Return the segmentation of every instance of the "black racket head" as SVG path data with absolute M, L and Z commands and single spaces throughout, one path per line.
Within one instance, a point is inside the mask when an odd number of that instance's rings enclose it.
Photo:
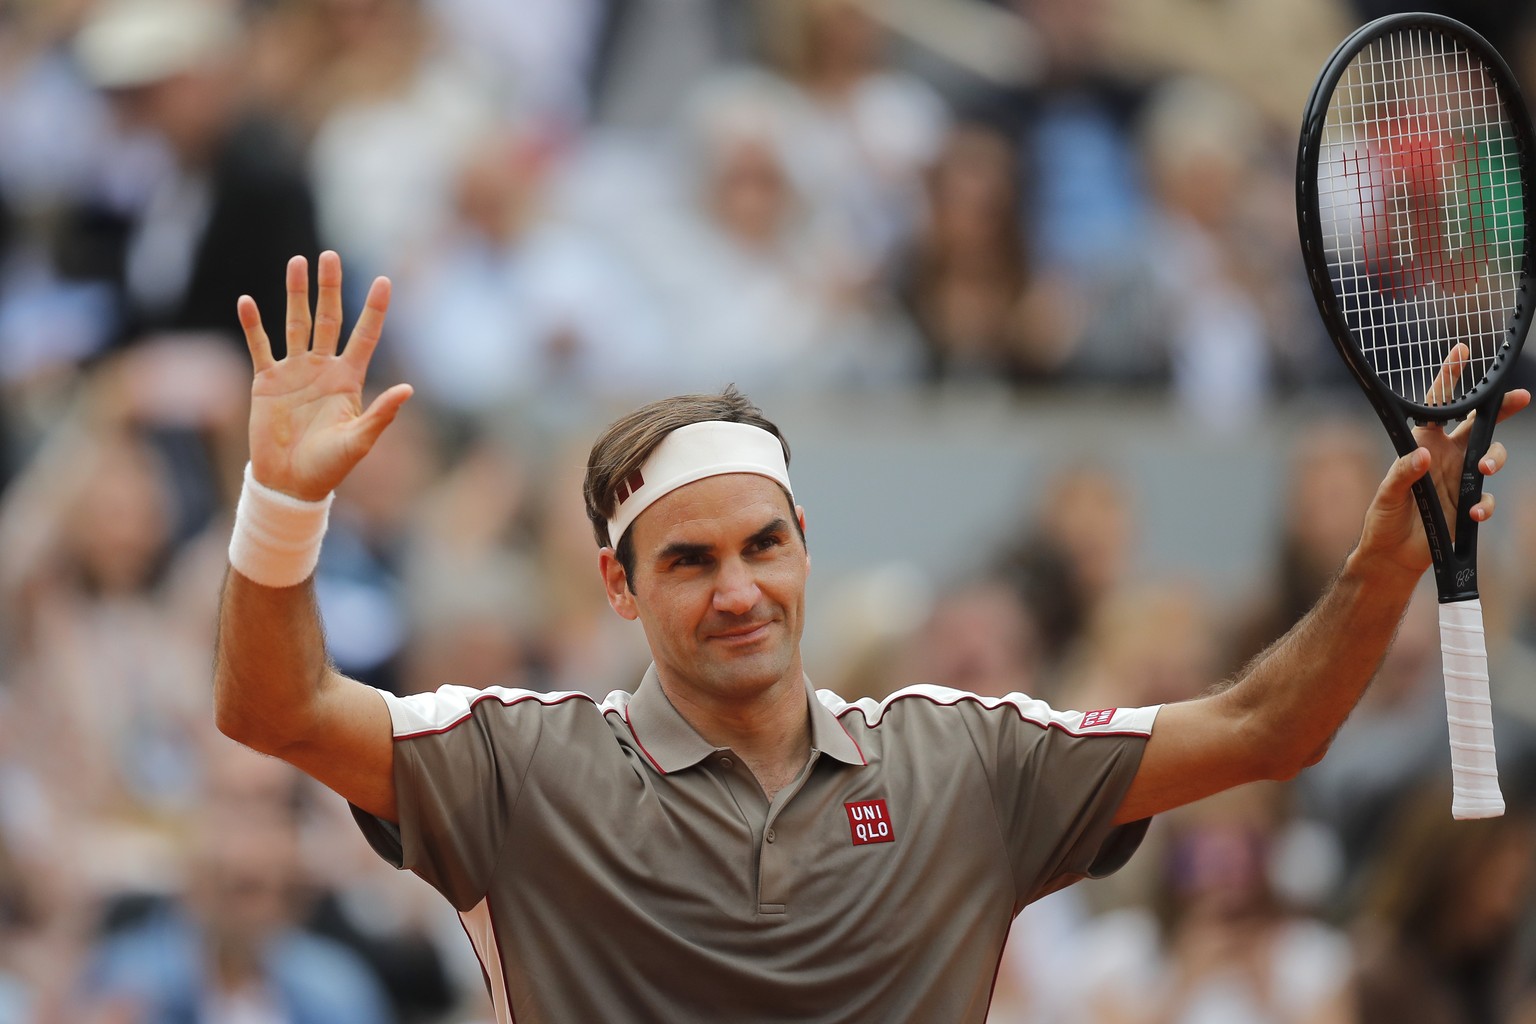
M 1530 116 L 1507 64 L 1481 36 L 1452 19 L 1427 13 L 1380 18 L 1353 33 L 1334 52 L 1319 78 L 1304 113 L 1297 167 L 1297 211 L 1303 254 L 1315 299 L 1336 346 L 1380 411 L 1388 400 L 1401 415 L 1424 421 L 1458 420 L 1496 393 L 1523 344 L 1531 313 L 1532 234 L 1527 225 L 1533 144 Z

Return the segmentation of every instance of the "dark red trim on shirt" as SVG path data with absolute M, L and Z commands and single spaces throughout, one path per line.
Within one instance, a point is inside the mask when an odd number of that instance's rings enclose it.
M 861 764 L 868 766 L 867 758 L 863 753 L 862 748 L 857 741 L 843 724 L 840 719 L 840 715 L 834 715 L 834 719 L 853 745 L 860 756 Z
M 649 752 L 640 740 L 630 720 L 629 713 L 629 705 L 626 703 L 623 715 L 625 724 L 634 739 L 637 746 L 658 772 L 665 776 L 669 773 L 664 769 Z

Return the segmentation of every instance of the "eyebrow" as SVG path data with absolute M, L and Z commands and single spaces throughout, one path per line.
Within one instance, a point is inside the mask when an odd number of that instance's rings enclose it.
M 675 542 L 667 545 L 658 552 L 656 556 L 657 561 L 667 561 L 679 557 L 697 557 L 709 554 L 712 549 L 711 545 L 697 543 Z
M 748 540 L 748 544 L 767 539 L 777 534 L 788 533 L 788 522 L 782 517 L 776 517 L 751 536 Z
M 668 544 L 659 551 L 656 557 L 659 562 L 681 557 L 697 557 L 707 555 L 713 550 L 713 545 L 680 541 Z M 776 535 L 787 533 L 789 524 L 782 516 L 776 516 L 747 539 L 746 546 Z

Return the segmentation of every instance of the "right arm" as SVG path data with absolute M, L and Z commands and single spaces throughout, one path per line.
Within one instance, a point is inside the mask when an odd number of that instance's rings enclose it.
M 380 693 L 333 670 L 327 657 L 311 579 L 290 587 L 265 587 L 230 569 L 220 609 L 215 670 L 215 703 L 218 728 L 231 738 L 295 765 L 367 812 L 388 820 L 396 820 L 391 721 Z M 367 452 L 412 392 L 408 386 L 398 385 L 379 396 L 365 412 L 361 406 L 362 383 L 381 330 L 390 292 L 387 279 L 376 280 L 344 354 L 336 355 L 341 321 L 341 266 L 334 253 L 324 253 L 319 260 L 319 296 L 311 335 L 307 265 L 301 257 L 290 261 L 287 273 L 287 356 L 276 361 L 253 300 L 242 296 L 238 311 L 255 367 L 250 433 L 252 475 L 265 486 L 303 500 L 321 500 L 333 490 Z

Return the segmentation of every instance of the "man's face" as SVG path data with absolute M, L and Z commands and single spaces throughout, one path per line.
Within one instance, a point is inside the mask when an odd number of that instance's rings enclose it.
M 635 554 L 632 594 L 612 553 L 605 548 L 603 566 L 610 601 L 621 616 L 640 620 L 661 676 L 678 697 L 708 703 L 732 702 L 763 695 L 776 684 L 787 679 L 799 687 L 799 651 L 809 557 L 784 491 L 774 481 L 752 474 L 728 474 L 700 480 L 669 493 L 644 511 L 629 528 Z

